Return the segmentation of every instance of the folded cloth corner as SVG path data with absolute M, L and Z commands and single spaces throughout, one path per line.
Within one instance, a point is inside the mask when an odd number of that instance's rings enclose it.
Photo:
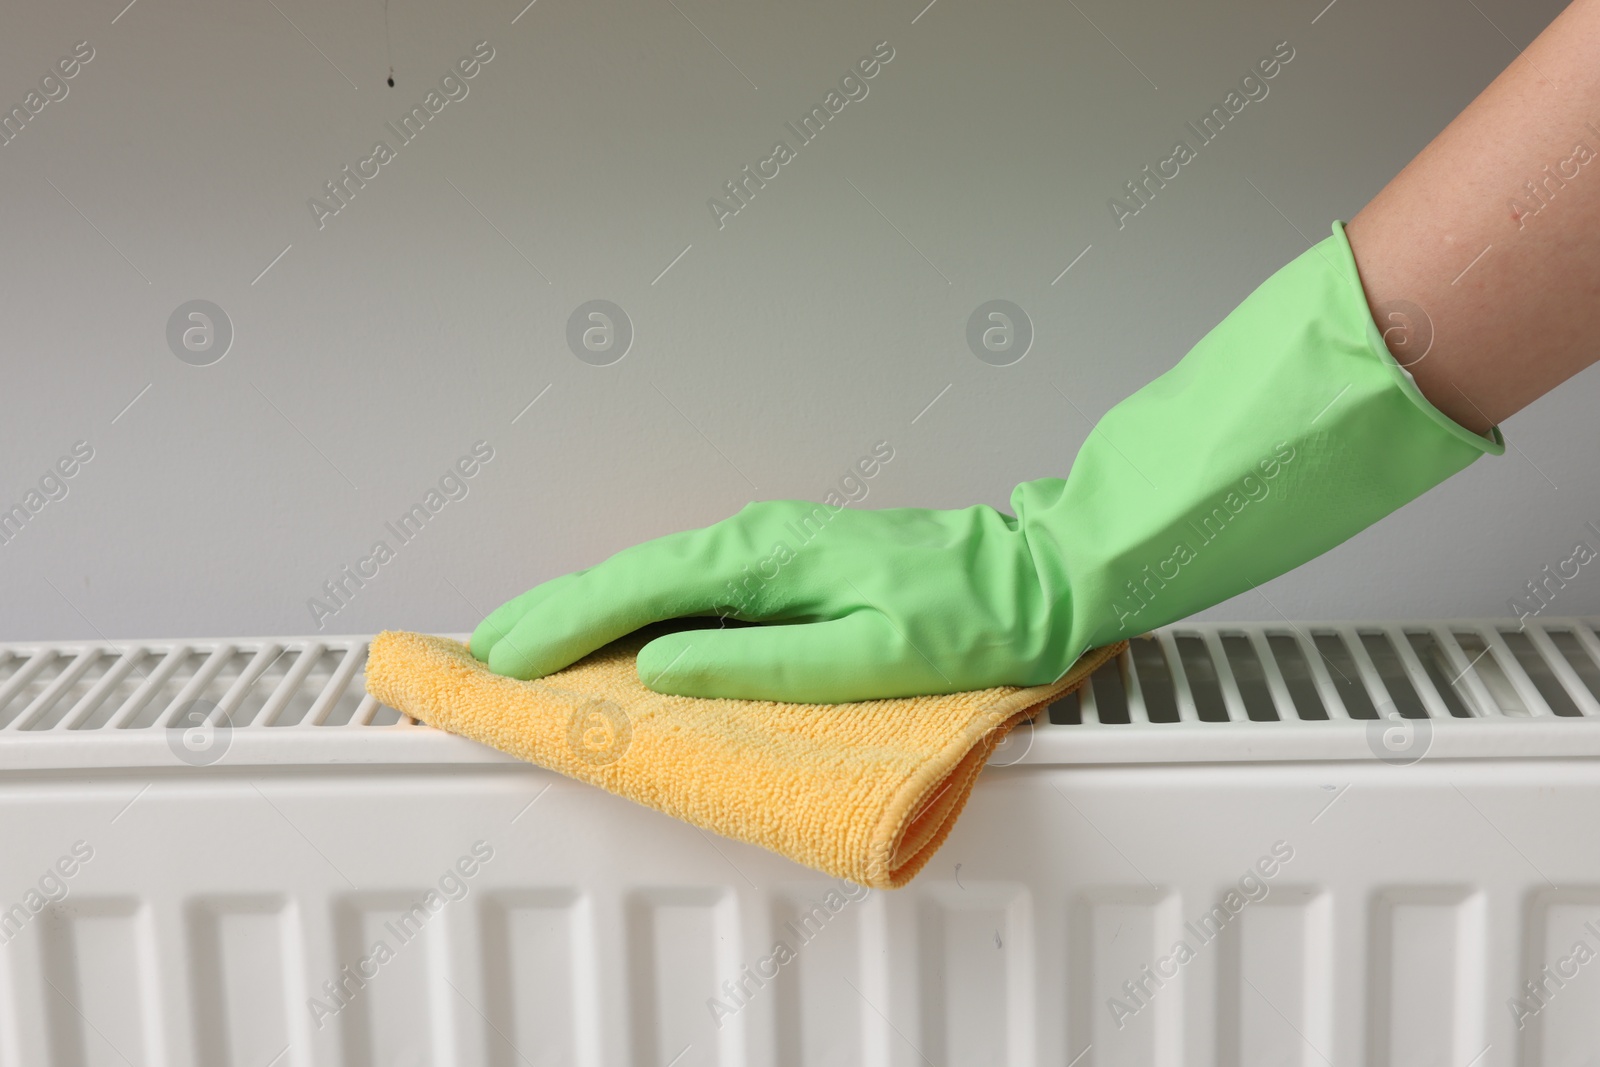
M 375 699 L 431 726 L 464 736 L 725 836 L 761 846 L 815 869 L 871 888 L 897 888 L 909 882 L 945 841 L 988 757 L 1011 729 L 1084 683 L 1092 672 L 1126 648 L 1125 641 L 1086 652 L 1064 677 L 1050 684 L 828 705 L 685 697 L 655 693 L 638 680 L 635 660 L 645 636 L 624 637 L 555 674 L 527 682 L 494 674 L 457 641 L 418 633 L 387 631 L 372 640 L 366 670 L 367 690 Z

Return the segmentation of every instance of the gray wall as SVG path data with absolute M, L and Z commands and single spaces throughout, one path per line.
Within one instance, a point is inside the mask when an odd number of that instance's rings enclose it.
M 0 153 L 5 332 L 0 504 L 18 502 L 79 440 L 94 456 L 0 553 L 0 639 L 360 632 L 390 627 L 464 631 L 504 597 L 647 537 L 718 520 L 755 497 L 818 498 L 879 439 L 896 448 L 864 506 L 1004 504 L 1016 481 L 1064 473 L 1095 417 L 1173 363 L 1264 277 L 1354 213 L 1554 16 L 1556 3 L 1339 2 L 1182 4 L 905 2 L 789 4 L 667 0 L 501 2 L 357 3 L 73 0 L 0 16 L 0 101 L 14 105 L 82 39 L 95 53 Z M 1600 379 L 1591 371 L 1504 426 L 1512 446 L 1300 571 L 1210 613 L 1227 618 L 1352 618 L 1495 613 L 1600 518 L 1594 419 Z M 1296 57 L 1152 204 L 1118 230 L 1106 202 L 1283 40 Z M 706 201 L 779 139 L 881 40 L 895 57 L 741 212 L 720 228 Z M 1001 368 L 977 360 L 964 339 L 968 315 L 993 297 L 1020 304 L 1037 334 L 1025 359 Z M 635 334 L 625 359 L 595 367 L 568 350 L 568 316 L 597 297 L 625 308 Z M 197 298 L 220 306 L 235 334 L 224 358 L 203 367 L 180 361 L 167 341 L 168 317 Z M 482 439 L 494 454 L 408 545 L 386 530 Z M 408 145 L 387 131 L 482 40 L 494 54 Z M 396 553 L 336 616 L 314 621 L 307 600 L 382 538 Z M 383 139 L 396 155 L 321 227 L 307 202 Z M 1600 613 L 1600 577 L 1585 575 L 1551 613 Z

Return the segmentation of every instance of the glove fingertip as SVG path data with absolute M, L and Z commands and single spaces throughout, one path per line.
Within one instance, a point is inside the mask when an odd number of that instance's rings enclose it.
M 479 661 L 487 663 L 494 647 L 502 635 L 485 620 L 476 627 L 468 639 L 467 646 L 468 651 Z
M 515 643 L 503 637 L 492 646 L 485 659 L 492 673 L 521 680 L 528 680 L 536 676 L 537 672 L 533 668 L 532 657 L 517 647 Z
M 715 655 L 716 641 L 707 637 L 717 631 L 700 630 L 672 633 L 648 642 L 638 655 L 636 665 L 640 682 L 653 691 L 665 694 L 702 698 L 728 697 L 731 685 L 736 687 L 738 670 Z

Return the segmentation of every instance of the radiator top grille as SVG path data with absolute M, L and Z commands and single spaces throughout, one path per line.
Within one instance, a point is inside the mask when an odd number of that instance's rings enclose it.
M 1594 626 L 1578 619 L 1520 627 L 1488 623 L 1370 624 L 1174 627 L 1132 641 L 1128 654 L 1095 674 L 1092 691 L 1058 703 L 1052 710 L 1053 722 L 1110 724 L 1204 722 L 1373 720 L 1397 716 L 1412 719 L 1577 718 L 1600 715 L 1600 645 Z
M 1128 651 L 1003 744 L 990 764 L 1377 758 L 1401 767 L 1425 758 L 1600 757 L 1600 642 L 1593 619 L 1552 619 L 1519 625 L 1503 619 L 1383 623 L 1179 624 L 1133 640 Z M 173 641 L 19 643 L 0 646 L 0 769 L 134 766 L 205 768 L 269 764 L 510 763 L 510 757 L 418 724 L 365 694 L 367 636 Z

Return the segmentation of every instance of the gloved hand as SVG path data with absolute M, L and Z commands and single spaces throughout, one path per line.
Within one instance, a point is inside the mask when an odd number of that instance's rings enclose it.
M 551 673 L 649 622 L 687 616 L 716 616 L 772 625 L 685 630 L 652 640 L 637 657 L 641 682 L 663 693 L 829 703 L 1054 681 L 1086 650 L 1180 619 L 1311 560 L 1487 453 L 1505 451 L 1499 432 L 1480 438 L 1436 410 L 1390 355 L 1368 309 L 1341 223 L 1330 236 L 1272 275 L 1168 372 L 1107 412 L 1088 437 L 1065 479 L 1045 478 L 1015 487 L 1009 516 L 991 508 L 858 510 L 792 501 L 755 502 L 723 522 L 633 546 L 593 567 L 545 583 L 497 608 L 472 634 L 471 651 L 497 673 L 525 679 Z

